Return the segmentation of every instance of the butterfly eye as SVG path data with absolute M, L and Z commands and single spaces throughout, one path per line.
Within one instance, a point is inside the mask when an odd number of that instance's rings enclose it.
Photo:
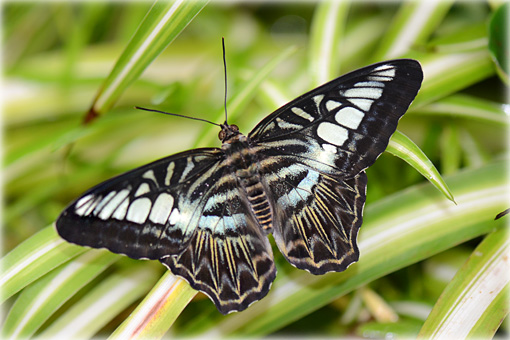
M 221 130 L 218 134 L 218 139 L 219 137 L 220 141 L 223 141 L 225 137 L 225 131 Z
M 230 125 L 230 126 L 232 130 L 232 131 L 237 132 L 239 132 L 239 129 L 237 125 Z

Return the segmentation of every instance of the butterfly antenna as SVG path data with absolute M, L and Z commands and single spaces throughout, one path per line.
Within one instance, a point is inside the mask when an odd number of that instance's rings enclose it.
M 217 126 L 221 127 L 221 125 L 210 121 L 205 119 L 192 117 L 178 114 L 172 113 L 167 112 L 158 110 L 150 109 L 136 106 L 133 108 L 137 109 L 147 111 L 160 113 L 168 115 L 180 117 L 194 120 L 201 121 Z
M 222 37 L 222 47 L 223 53 L 224 73 L 224 82 L 225 86 L 224 97 L 224 101 L 225 119 L 225 125 L 229 125 L 227 123 L 227 76 L 226 57 L 225 48 L 224 37 Z

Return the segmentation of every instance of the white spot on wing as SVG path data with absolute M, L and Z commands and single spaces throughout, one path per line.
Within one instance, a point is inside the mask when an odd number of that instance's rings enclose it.
M 356 98 L 365 98 L 376 99 L 380 98 L 380 97 L 382 93 L 382 88 L 375 88 L 369 87 L 371 88 L 363 87 L 356 87 L 348 89 L 344 93 L 344 95 L 350 99 L 351 97 Z
M 173 176 L 173 172 L 175 167 L 175 163 L 174 162 L 170 162 L 167 168 L 167 171 L 165 179 L 165 185 L 168 186 L 170 185 L 170 181 L 172 176 Z
M 101 197 L 97 197 L 92 201 L 90 205 L 88 205 L 88 209 L 84 212 L 83 216 L 85 216 L 90 215 L 95 208 L 101 200 Z
M 307 175 L 301 180 L 297 187 L 289 191 L 287 195 L 283 196 L 278 199 L 278 203 L 284 207 L 288 207 L 289 203 L 293 206 L 295 206 L 300 202 L 307 199 L 312 193 L 313 186 L 317 184 L 319 173 L 315 171 L 308 171 Z
M 135 194 L 135 197 L 137 197 L 146 193 L 150 191 L 150 188 L 148 184 L 146 183 L 142 183 L 138 188 Z
M 174 208 L 169 218 L 169 222 L 171 225 L 175 225 L 180 219 L 180 214 L 178 209 L 176 208 Z
M 111 217 L 119 220 L 123 220 L 125 218 L 129 204 L 129 199 L 126 199 L 122 201 L 122 202 L 115 211 Z M 122 193 L 122 191 L 118 193 Z
M 183 172 L 182 173 L 180 180 L 182 180 L 186 178 L 189 173 L 194 167 L 194 165 L 192 161 L 191 162 L 191 157 L 188 157 L 187 159 L 187 163 L 185 168 Z
M 117 192 L 113 191 L 109 193 L 108 194 L 108 195 L 101 200 L 94 210 L 93 215 L 97 215 L 116 193 Z
M 328 100 L 326 103 L 326 107 L 328 111 L 331 111 L 338 107 L 342 105 L 341 103 L 333 100 Z
M 337 148 L 333 145 L 325 143 L 321 145 L 323 146 L 322 147 L 326 152 L 336 154 Z
M 369 81 L 367 82 L 359 82 L 354 85 L 356 87 L 371 87 L 382 88 L 384 87 L 384 83 L 377 81 Z
M 354 105 L 363 110 L 368 112 L 373 102 L 373 100 L 369 99 L 350 98 L 349 98 L 349 101 Z
M 134 200 L 131 204 L 127 213 L 126 219 L 133 222 L 141 224 L 145 222 L 151 210 L 151 206 L 152 204 L 150 198 L 141 198 Z
M 152 180 L 156 185 L 158 184 L 155 176 L 153 170 L 149 170 L 145 172 L 142 176 L 144 178 Z
M 318 136 L 327 142 L 335 145 L 340 146 L 344 144 L 348 137 L 348 131 L 344 128 L 338 125 L 328 122 L 323 122 L 318 125 L 317 132 Z
M 324 95 L 320 94 L 322 95 L 317 95 L 313 97 L 313 99 L 317 107 L 318 108 L 324 97 Z
M 287 121 L 283 120 L 279 118 L 276 118 L 277 125 L 281 128 L 284 129 L 300 129 L 304 127 L 301 125 L 291 123 Z
M 166 224 L 168 218 L 172 210 L 174 202 L 174 198 L 170 195 L 166 193 L 161 193 L 157 198 L 153 206 L 150 214 L 149 219 L 155 223 L 162 224 Z
M 352 107 L 345 107 L 339 111 L 335 116 L 335 120 L 340 124 L 346 127 L 353 129 L 357 129 L 363 118 L 365 114 L 363 112 L 356 109 Z
M 374 75 L 381 76 L 389 77 L 393 78 L 395 75 L 395 69 L 393 66 L 389 65 L 382 65 L 374 69 Z
M 75 213 L 78 215 L 83 216 L 84 214 L 92 203 L 94 198 L 94 195 L 90 194 L 79 199 L 75 206 Z
M 312 116 L 300 108 L 296 107 L 294 107 L 291 109 L 294 114 L 298 115 L 298 116 L 308 120 L 308 121 L 312 122 L 314 119 Z
M 117 208 L 121 202 L 125 200 L 129 194 L 129 190 L 125 189 L 117 193 L 107 204 L 101 211 L 98 217 L 104 220 L 108 219 Z M 121 219 L 124 217 L 125 213 L 124 211 L 124 214 Z M 127 203 L 126 205 L 126 210 L 127 208 Z

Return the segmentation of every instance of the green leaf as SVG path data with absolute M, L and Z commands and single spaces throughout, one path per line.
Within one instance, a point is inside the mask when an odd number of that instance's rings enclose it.
M 4 324 L 3 335 L 12 338 L 26 338 L 32 336 L 37 329 L 65 302 L 79 291 L 83 287 L 112 264 L 119 256 L 104 250 L 89 250 L 74 261 L 51 272 L 26 288 L 22 292 L 11 309 Z
M 168 270 L 159 281 L 130 316 L 116 330 L 108 339 L 131 339 L 135 338 L 144 339 L 161 339 L 197 292 L 185 281 L 172 275 Z
M 495 124 L 504 127 L 510 125 L 510 117 L 504 113 L 504 105 L 472 96 L 463 94 L 455 94 L 422 106 L 412 111 L 412 114 L 428 116 L 439 116 L 459 118 L 471 120 L 475 120 L 481 123 L 486 123 Z
M 391 26 L 384 34 L 379 49 L 373 56 L 373 62 L 400 57 L 407 53 L 415 45 L 424 44 L 428 37 L 431 35 L 447 13 L 453 3 L 452 0 L 446 1 L 416 1 L 404 2 L 400 7 L 398 12 L 391 22 Z
M 93 116 L 109 110 L 128 85 L 138 77 L 153 60 L 171 43 L 202 9 L 207 4 L 207 0 L 186 1 L 182 0 L 177 0 L 172 2 L 159 1 L 155 3 L 140 25 L 137 31 L 118 60 L 110 74 L 103 84 L 100 91 L 97 96 L 91 110 Z
M 28 239 L 19 245 L 0 260 L 0 266 L 3 272 L 0 274 L 1 302 L 3 302 L 10 297 L 31 283 L 58 266 L 66 262 L 76 256 L 86 251 L 85 248 L 72 245 L 66 242 L 57 235 L 54 226 L 49 226 Z
M 428 55 L 424 56 L 416 55 L 411 56 L 420 60 L 424 73 L 424 80 L 419 93 L 413 103 L 412 107 L 416 109 L 422 105 L 447 96 L 489 77 L 494 74 L 494 69 L 493 64 L 487 51 L 475 51 L 473 52 Z
M 158 272 L 153 270 L 144 261 L 113 273 L 103 280 L 49 326 L 39 336 L 45 339 L 60 339 L 67 338 L 71 339 L 80 338 L 91 338 L 99 331 L 133 303 L 144 296 L 147 292 L 154 284 L 158 277 Z
M 491 339 L 501 323 L 508 313 L 508 290 L 510 284 L 508 255 L 510 251 L 510 242 L 507 229 L 503 228 L 490 234 L 479 244 L 463 267 L 458 272 L 446 288 L 434 307 L 422 328 L 419 335 L 420 339 L 441 338 L 463 338 L 468 339 L 475 338 Z
M 332 79 L 337 75 L 339 67 L 339 59 L 337 53 L 338 49 L 338 45 L 341 40 L 350 3 L 349 1 L 342 1 L 328 0 L 319 2 L 315 10 L 312 22 L 309 52 L 310 50 L 309 64 L 310 74 L 312 78 L 311 87 L 318 86 Z
M 441 150 L 441 169 L 443 174 L 446 175 L 452 174 L 458 171 L 461 165 L 461 149 L 458 128 L 455 124 L 449 124 L 444 128 L 440 143 L 442 144 Z
M 402 159 L 414 168 L 428 180 L 451 201 L 455 202 L 453 195 L 434 165 L 417 145 L 402 133 L 397 130 L 391 138 L 386 151 Z
M 509 58 L 510 60 L 508 37 L 509 39 L 508 32 L 509 27 L 508 22 L 508 15 L 510 8 L 510 4 L 506 1 L 494 11 L 490 20 L 489 27 L 489 50 L 498 70 L 498 75 L 507 85 L 509 81 Z

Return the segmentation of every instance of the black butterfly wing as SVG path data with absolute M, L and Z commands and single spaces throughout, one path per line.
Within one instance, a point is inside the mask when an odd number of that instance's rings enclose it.
M 370 166 L 385 149 L 401 118 L 419 90 L 423 76 L 419 63 L 413 60 L 395 60 L 376 64 L 351 72 L 309 92 L 279 109 L 262 121 L 250 134 L 260 156 L 260 170 L 265 186 L 272 195 L 274 219 L 274 236 L 280 250 L 291 264 L 315 274 L 322 274 L 329 271 L 342 271 L 359 258 L 356 239 L 361 222 L 366 190 L 366 176 L 363 170 Z
M 300 157 L 308 159 L 321 167 L 320 162 L 332 167 L 332 172 L 341 173 L 343 177 L 353 177 L 374 163 L 377 158 L 386 148 L 390 138 L 396 129 L 398 122 L 414 99 L 421 85 L 423 74 L 419 62 L 409 59 L 402 59 L 378 63 L 351 72 L 325 84 L 301 96 L 280 108 L 260 122 L 249 134 L 251 140 L 271 148 L 275 148 L 284 153 L 296 154 Z
M 222 313 L 244 309 L 252 302 L 265 296 L 276 274 L 272 257 L 272 251 L 266 236 L 261 231 L 248 211 L 245 197 L 239 192 L 236 180 L 225 163 L 224 155 L 220 149 L 198 149 L 182 153 L 151 163 L 107 181 L 89 190 L 64 210 L 58 219 L 56 225 L 58 233 L 69 242 L 96 248 L 106 248 L 113 252 L 123 254 L 136 259 L 158 259 L 174 273 L 186 279 L 192 287 L 208 294 Z
M 56 224 L 58 233 L 69 242 L 96 248 L 106 248 L 116 253 L 124 254 L 132 258 L 158 259 L 169 254 L 176 254 L 183 250 L 194 233 L 193 219 L 189 215 L 198 205 L 195 196 L 190 191 L 188 182 L 203 178 L 207 171 L 220 162 L 221 154 L 218 149 L 199 149 L 174 155 L 143 166 L 106 181 L 90 189 L 66 208 L 58 218 Z M 194 215 L 195 223 L 198 217 Z

